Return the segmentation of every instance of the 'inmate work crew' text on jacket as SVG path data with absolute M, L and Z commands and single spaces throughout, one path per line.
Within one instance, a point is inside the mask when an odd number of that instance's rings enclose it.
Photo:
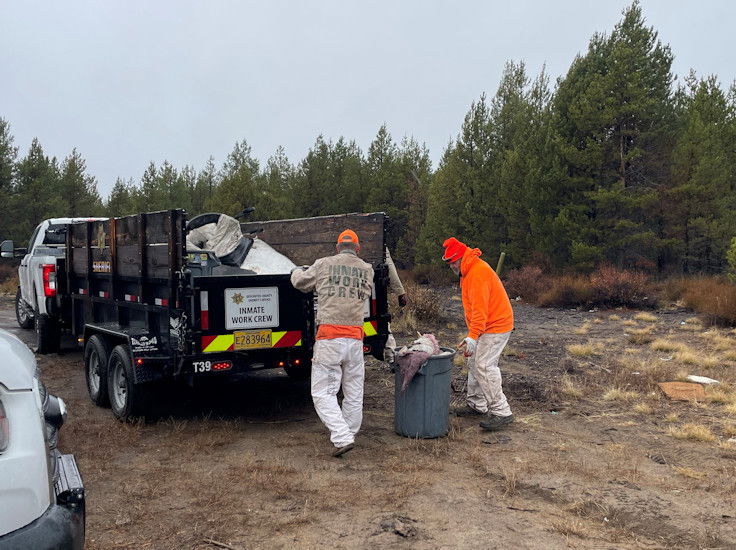
M 467 248 L 463 256 L 460 266 L 462 298 L 469 337 L 476 340 L 481 334 L 510 332 L 514 327 L 513 311 L 506 292 L 501 281 L 493 269 L 484 261 L 480 259 L 481 250 Z
M 350 327 L 363 327 L 365 301 L 371 297 L 374 274 L 372 266 L 361 259 L 351 250 L 344 250 L 335 255 L 319 259 L 307 269 L 297 269 L 291 275 L 291 282 L 296 289 L 306 292 L 316 291 L 318 307 L 316 324 Z

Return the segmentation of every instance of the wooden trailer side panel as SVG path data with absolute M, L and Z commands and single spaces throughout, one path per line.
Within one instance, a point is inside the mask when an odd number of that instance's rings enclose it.
M 257 236 L 298 265 L 310 265 L 318 258 L 335 254 L 335 247 L 338 235 L 345 229 L 351 229 L 356 232 L 360 241 L 360 257 L 375 266 L 384 262 L 384 252 L 385 240 L 384 235 L 385 213 L 372 213 L 368 214 L 348 214 L 285 220 L 247 222 L 240 225 L 244 233 L 262 227 L 263 231 Z

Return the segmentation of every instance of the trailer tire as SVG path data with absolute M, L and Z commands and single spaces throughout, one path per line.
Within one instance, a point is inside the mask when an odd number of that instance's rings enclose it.
M 32 313 L 32 308 L 23 300 L 21 290 L 22 289 L 18 288 L 15 301 L 15 311 L 18 324 L 22 329 L 31 329 L 34 325 L 34 316 Z
M 102 407 L 110 407 L 108 387 L 108 365 L 110 353 L 109 344 L 103 335 L 95 334 L 88 339 L 84 352 L 84 356 L 85 374 L 88 392 L 91 400 L 95 405 Z
M 113 413 L 119 420 L 126 421 L 139 417 L 145 417 L 151 389 L 151 384 L 135 384 L 134 377 L 133 362 L 128 345 L 117 345 L 111 352 L 108 364 L 108 388 L 110 405 Z
M 37 345 L 36 352 L 40 354 L 46 354 L 58 352 L 60 341 L 60 331 L 57 319 L 47 315 L 41 315 L 36 308 L 34 316 L 35 330 L 37 338 Z

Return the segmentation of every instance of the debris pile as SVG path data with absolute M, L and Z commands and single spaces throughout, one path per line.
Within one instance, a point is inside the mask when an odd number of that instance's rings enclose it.
M 275 250 L 265 242 L 252 235 L 243 235 L 240 224 L 235 218 L 222 214 L 215 220 L 190 230 L 186 237 L 187 251 L 194 252 L 205 250 L 212 250 L 216 256 L 224 262 L 229 259 L 228 265 L 233 265 L 256 274 L 289 274 L 296 265 L 288 258 Z

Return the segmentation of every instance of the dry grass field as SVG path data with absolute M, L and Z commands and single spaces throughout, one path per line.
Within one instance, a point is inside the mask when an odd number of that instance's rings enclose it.
M 331 458 L 329 440 L 312 407 L 307 384 L 292 381 L 282 373 L 270 372 L 233 387 L 212 386 L 161 397 L 170 413 L 147 423 L 121 424 L 107 410 L 93 406 L 86 395 L 80 352 L 38 357 L 49 390 L 64 397 L 71 413 L 60 443 L 65 452 L 75 452 L 88 492 L 87 549 L 429 548 L 736 548 L 736 334 L 733 329 L 709 327 L 686 311 L 583 311 L 541 308 L 514 303 L 517 328 L 501 361 L 506 391 L 518 422 L 503 433 L 482 432 L 474 419 L 452 417 L 449 436 L 435 440 L 411 440 L 393 433 L 393 375 L 383 363 L 368 361 L 364 421 L 356 450 L 339 459 Z M 394 329 L 436 332 L 442 345 L 452 346 L 462 339 L 461 302 L 449 291 L 436 298 L 441 307 L 438 320 L 425 327 L 415 318 L 395 320 Z M 691 373 L 720 380 L 700 402 L 675 402 L 665 397 L 656 383 L 681 380 Z M 466 372 L 463 360 L 455 360 L 452 401 L 461 404 Z M 11 303 L 5 300 L 0 318 L 3 328 L 14 327 Z M 400 345 L 412 339 L 409 331 L 396 334 Z M 30 344 L 32 332 L 12 329 Z

